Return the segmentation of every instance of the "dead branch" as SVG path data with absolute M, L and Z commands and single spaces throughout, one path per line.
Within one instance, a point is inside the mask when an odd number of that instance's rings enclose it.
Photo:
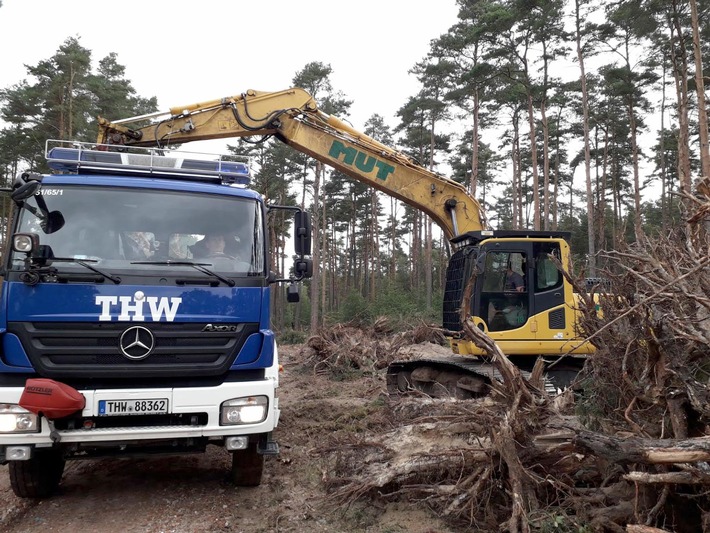
M 630 524 L 626 526 L 626 532 L 629 533 L 673 533 L 673 532 L 663 529 L 653 527 L 644 525 Z
M 686 471 L 684 472 L 667 472 L 658 474 L 654 474 L 645 472 L 631 472 L 623 476 L 623 479 L 632 482 L 654 484 L 674 484 L 697 485 L 710 485 L 710 474 L 704 474 L 697 471 L 691 472 Z

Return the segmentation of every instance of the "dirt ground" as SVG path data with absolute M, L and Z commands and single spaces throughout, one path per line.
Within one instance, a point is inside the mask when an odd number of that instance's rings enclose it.
M 452 531 L 427 510 L 426 506 L 393 502 L 376 506 L 366 502 L 340 506 L 328 495 L 327 482 L 332 454 L 324 453 L 333 442 L 360 434 L 366 437 L 372 421 L 381 419 L 386 408 L 384 373 L 374 375 L 360 372 L 339 376 L 316 374 L 299 360 L 297 347 L 281 346 L 280 354 L 284 369 L 280 387 L 281 419 L 275 435 L 281 449 L 280 456 L 267 457 L 262 485 L 255 488 L 235 488 L 226 481 L 231 457 L 221 448 L 210 448 L 206 454 L 162 458 L 82 461 L 68 463 L 58 494 L 47 500 L 25 500 L 15 497 L 9 485 L 7 465 L 0 467 L 0 531 L 17 533 L 76 532 L 245 532 L 289 532 L 444 533 Z

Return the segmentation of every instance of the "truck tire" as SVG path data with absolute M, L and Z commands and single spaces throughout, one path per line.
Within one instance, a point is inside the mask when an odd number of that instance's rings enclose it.
M 232 452 L 232 464 L 230 481 L 236 486 L 251 487 L 259 486 L 261 483 L 264 464 L 264 456 L 257 452 L 257 443 L 250 443 L 247 449 Z
M 59 450 L 35 450 L 32 457 L 25 461 L 9 461 L 9 476 L 12 489 L 16 496 L 23 498 L 46 498 L 55 493 L 63 474 L 66 461 Z

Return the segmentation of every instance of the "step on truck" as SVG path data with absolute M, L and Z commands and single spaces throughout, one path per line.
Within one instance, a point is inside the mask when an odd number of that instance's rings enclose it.
M 17 497 L 46 498 L 56 491 L 67 460 L 117 456 L 194 453 L 216 444 L 232 454 L 231 482 L 246 487 L 260 484 L 265 456 L 279 452 L 272 434 L 279 421 L 278 395 L 279 367 L 277 346 L 270 323 L 271 292 L 277 284 L 288 283 L 287 301 L 298 301 L 300 281 L 311 275 L 309 214 L 297 208 L 267 204 L 262 196 L 249 188 L 250 166 L 243 161 L 151 149 L 47 141 L 46 156 L 51 174 L 23 172 L 8 191 L 13 201 L 3 257 L 0 305 L 0 462 L 9 465 L 10 484 Z M 289 278 L 276 276 L 269 267 L 269 213 L 278 210 L 293 210 L 294 263 Z

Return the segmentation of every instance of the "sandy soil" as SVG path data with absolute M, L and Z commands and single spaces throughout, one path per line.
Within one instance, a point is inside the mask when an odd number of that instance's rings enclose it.
M 281 347 L 280 353 L 285 370 L 282 376 L 280 393 L 282 412 L 281 422 L 275 434 L 281 448 L 280 456 L 267 457 L 263 483 L 257 488 L 234 488 L 226 479 L 231 457 L 223 449 L 213 448 L 205 454 L 162 458 L 83 461 L 68 463 L 58 495 L 46 500 L 25 500 L 15 497 L 9 485 L 7 466 L 0 467 L 0 531 L 15 533 L 80 532 L 288 532 L 445 533 L 451 531 L 420 505 L 416 506 L 395 502 L 378 507 L 364 502 L 340 507 L 329 497 L 325 482 L 330 466 L 328 453 L 323 453 L 326 443 L 357 432 L 366 432 L 371 419 L 381 416 L 385 387 L 383 375 L 369 376 L 357 374 L 337 378 L 315 374 L 298 360 L 296 347 Z

